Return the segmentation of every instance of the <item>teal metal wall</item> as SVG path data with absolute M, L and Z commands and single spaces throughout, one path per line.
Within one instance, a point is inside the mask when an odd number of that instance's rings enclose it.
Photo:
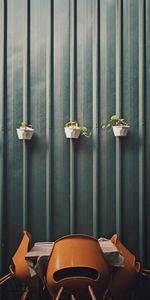
M 109 237 L 117 231 L 121 239 L 146 267 L 150 265 L 150 183 L 150 160 L 149 156 L 150 140 L 150 83 L 150 0 L 12 0 L 0 0 L 0 254 L 0 269 L 2 273 L 6 270 L 11 258 L 22 236 L 23 229 L 27 229 L 32 235 L 33 241 L 54 240 L 59 237 L 71 233 L 86 233 L 97 237 L 102 236 Z M 101 131 L 100 124 L 112 114 L 119 114 L 129 121 L 131 125 L 128 136 L 120 139 L 113 136 L 112 132 Z M 77 140 L 69 140 L 65 138 L 63 126 L 67 120 L 76 118 L 80 125 L 86 125 L 92 133 L 90 140 L 81 137 Z M 32 141 L 18 141 L 16 133 L 16 129 L 22 120 L 28 121 L 36 129 Z M 9 293 L 7 288 L 7 298 L 16 299 L 16 294 Z

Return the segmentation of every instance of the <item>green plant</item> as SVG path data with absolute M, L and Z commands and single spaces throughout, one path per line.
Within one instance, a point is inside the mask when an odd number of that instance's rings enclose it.
M 113 126 L 129 126 L 129 123 L 127 121 L 126 122 L 124 118 L 119 117 L 115 115 L 112 115 L 105 123 L 100 126 L 104 129 L 108 129 L 112 127 Z
M 78 127 L 78 124 L 76 120 L 72 121 L 68 121 L 65 125 L 65 127 Z
M 27 124 L 27 122 L 23 121 L 22 121 L 19 127 L 23 129 L 32 128 L 32 125 L 31 124 Z
M 83 135 L 88 138 L 91 136 L 91 132 L 88 131 L 87 127 L 83 126 L 79 126 L 77 121 L 75 120 L 71 121 L 68 121 L 65 125 L 65 127 L 69 127 L 75 129 L 77 128 L 78 130 L 80 127 L 80 131 L 81 135 Z

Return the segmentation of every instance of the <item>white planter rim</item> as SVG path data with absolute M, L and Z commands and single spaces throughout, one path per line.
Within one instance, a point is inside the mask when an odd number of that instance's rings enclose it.
M 130 126 L 128 125 L 114 125 L 116 126 L 112 126 L 112 128 L 130 128 Z
M 21 128 L 16 128 L 16 130 L 28 132 L 29 131 L 34 131 L 34 129 L 29 127 L 24 128 L 20 127 Z
M 72 125 L 72 126 L 63 127 L 65 128 L 77 130 L 81 129 L 79 128 L 81 127 L 77 126 Z

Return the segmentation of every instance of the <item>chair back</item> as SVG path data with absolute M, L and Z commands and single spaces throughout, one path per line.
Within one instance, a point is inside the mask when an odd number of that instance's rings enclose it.
M 111 240 L 115 245 L 120 252 L 121 252 L 124 257 L 124 261 L 125 265 L 124 267 L 118 269 L 118 267 L 114 272 L 114 274 L 109 288 L 113 299 L 116 300 L 123 300 L 125 297 L 126 293 L 129 289 L 133 283 L 136 277 L 140 270 L 140 263 L 138 262 L 136 262 L 135 256 L 119 241 L 116 234 L 112 236 Z
M 38 289 L 39 283 L 39 279 L 37 276 L 31 277 L 31 276 L 27 262 L 25 259 L 25 256 L 28 251 L 29 247 L 29 244 L 31 239 L 31 235 L 26 231 L 24 231 L 24 234 L 21 242 L 17 250 L 12 258 L 12 265 L 9 267 L 11 272 L 13 276 L 21 280 L 26 284 L 35 289 Z
M 104 293 L 108 286 L 108 283 L 110 279 L 110 270 L 97 240 L 89 235 L 69 235 L 57 240 L 54 244 L 52 252 L 48 262 L 47 270 L 46 275 L 46 282 L 47 288 L 51 295 L 55 298 L 59 291 L 62 286 L 64 291 L 67 295 L 80 295 L 80 299 L 89 299 L 86 296 L 89 286 L 92 287 L 97 300 Z
M 24 231 L 24 234 L 21 242 L 16 252 L 12 258 L 12 263 L 9 267 L 10 272 L 2 277 L 0 279 L 0 285 L 2 285 L 12 277 L 15 277 L 21 280 L 26 284 L 31 287 L 38 290 L 39 286 L 39 280 L 38 276 L 31 277 L 30 273 L 29 268 L 25 259 L 25 256 L 28 250 L 29 244 L 31 237 L 31 235 L 26 231 Z M 26 294 L 28 291 L 28 289 L 26 289 Z

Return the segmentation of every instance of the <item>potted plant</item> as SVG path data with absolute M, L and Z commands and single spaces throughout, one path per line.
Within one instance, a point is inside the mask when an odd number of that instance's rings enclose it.
M 129 127 L 130 127 L 128 122 L 123 118 L 119 117 L 115 115 L 113 115 L 105 122 L 107 123 L 102 124 L 102 128 L 104 129 L 108 129 L 112 128 L 115 136 L 126 136 L 128 132 Z
M 34 130 L 34 128 L 33 130 L 31 123 L 29 126 L 26 122 L 22 121 L 24 122 L 21 122 L 20 127 L 16 129 L 17 131 L 18 138 L 22 140 L 30 140 L 32 137 Z
M 71 121 L 69 121 L 66 123 L 64 128 L 65 132 L 67 138 L 78 138 L 80 134 L 83 135 L 88 138 L 92 135 L 91 134 L 88 130 L 87 127 L 83 126 L 79 126 L 77 121 L 75 120 Z

